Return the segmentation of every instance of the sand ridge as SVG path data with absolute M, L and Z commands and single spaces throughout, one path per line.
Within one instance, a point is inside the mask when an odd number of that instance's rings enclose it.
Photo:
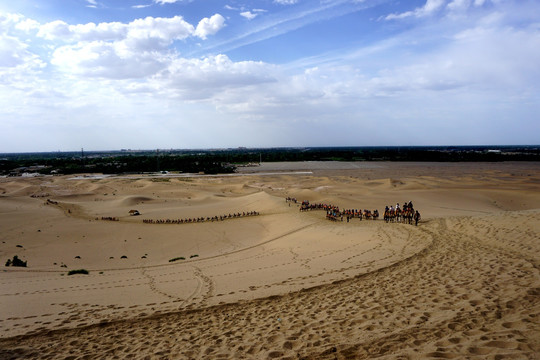
M 474 357 L 501 358 L 534 358 L 539 351 L 540 229 L 538 166 L 488 165 L 474 171 L 466 166 L 461 178 L 454 167 L 450 178 L 445 167 L 432 165 L 431 176 L 418 175 L 425 168 L 380 163 L 377 168 L 349 170 L 335 177 L 323 172 L 314 174 L 160 180 L 136 179 L 68 180 L 64 178 L 0 179 L 2 240 L 0 253 L 4 259 L 18 254 L 29 261 L 29 269 L 7 268 L 0 275 L 2 311 L 0 315 L 0 358 L 91 358 L 97 355 L 110 358 L 305 358 L 309 359 Z M 379 221 L 328 222 L 321 211 L 302 212 L 284 201 L 285 196 L 337 204 L 344 208 L 382 209 L 385 204 L 413 200 L 425 219 L 418 227 Z M 206 216 L 251 209 L 260 211 L 261 216 L 206 223 L 153 225 L 140 222 L 146 216 Z M 67 269 L 89 268 L 90 275 L 66 276 Z M 95 220 L 101 213 L 120 218 L 117 222 Z M 129 216 L 128 211 L 135 206 L 143 214 L 139 217 Z M 48 197 L 65 207 L 44 205 Z M 403 176 L 386 177 L 389 168 Z M 514 176 L 519 170 L 526 176 Z

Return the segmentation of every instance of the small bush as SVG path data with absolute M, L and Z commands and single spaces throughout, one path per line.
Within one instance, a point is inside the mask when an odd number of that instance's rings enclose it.
M 191 255 L 190 258 L 194 258 L 200 256 L 197 254 L 193 254 L 195 255 Z
M 68 275 L 83 274 L 87 275 L 90 273 L 85 269 L 79 269 L 75 270 L 70 270 L 68 273 Z
M 23 267 L 27 267 L 27 261 L 22 261 L 21 258 L 20 260 L 16 254 L 11 261 L 11 259 L 9 259 L 7 260 L 5 266 L 12 266 Z
M 128 256 L 125 255 L 121 256 L 121 259 L 127 259 L 127 257 Z
M 172 262 L 180 260 L 185 260 L 185 257 L 175 257 L 177 258 L 173 258 L 168 261 L 171 262 Z

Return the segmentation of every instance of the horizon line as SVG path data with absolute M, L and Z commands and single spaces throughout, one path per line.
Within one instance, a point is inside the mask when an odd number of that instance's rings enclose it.
M 467 148 L 472 148 L 479 147 L 483 148 L 494 147 L 540 147 L 540 144 L 472 144 L 464 145 L 447 144 L 443 145 L 344 145 L 334 146 L 330 145 L 326 146 L 279 146 L 257 147 L 249 147 L 239 146 L 235 147 L 181 148 L 156 148 L 136 149 L 126 148 L 114 149 L 92 150 L 84 150 L 85 153 L 132 152 L 147 152 L 170 151 L 215 151 L 238 150 L 254 150 L 307 149 L 336 149 L 359 148 L 442 148 L 446 147 Z M 26 151 L 4 152 L 0 152 L 0 155 L 21 154 L 39 154 L 62 153 L 80 153 L 82 150 L 65 150 L 43 151 Z

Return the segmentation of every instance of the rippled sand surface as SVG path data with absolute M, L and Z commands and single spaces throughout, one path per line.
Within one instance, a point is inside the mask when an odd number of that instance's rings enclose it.
M 455 164 L 376 163 L 281 163 L 241 169 L 238 176 L 74 178 L 70 177 L 0 178 L 0 260 L 4 262 L 16 255 L 28 263 L 28 268 L 3 267 L 0 276 L 0 359 L 32 358 L 79 359 L 107 358 L 174 359 L 277 359 L 450 358 L 534 359 L 540 352 L 540 163 Z M 353 209 L 384 210 L 385 206 L 411 200 L 423 216 L 419 226 L 370 220 L 327 221 L 323 210 L 300 212 L 297 204 L 285 201 L 286 196 Z M 69 270 L 86 269 L 90 274 L 67 275 Z M 130 209 L 140 211 L 140 216 L 129 216 Z

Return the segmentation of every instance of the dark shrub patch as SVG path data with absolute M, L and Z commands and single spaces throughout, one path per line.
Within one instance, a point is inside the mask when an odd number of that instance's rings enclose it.
M 68 275 L 83 274 L 87 275 L 90 273 L 85 269 L 79 269 L 75 270 L 70 270 L 68 273 Z
M 5 266 L 12 266 L 23 267 L 27 267 L 27 261 L 22 261 L 21 258 L 20 260 L 16 254 L 11 261 L 11 259 L 9 259 L 7 260 Z

